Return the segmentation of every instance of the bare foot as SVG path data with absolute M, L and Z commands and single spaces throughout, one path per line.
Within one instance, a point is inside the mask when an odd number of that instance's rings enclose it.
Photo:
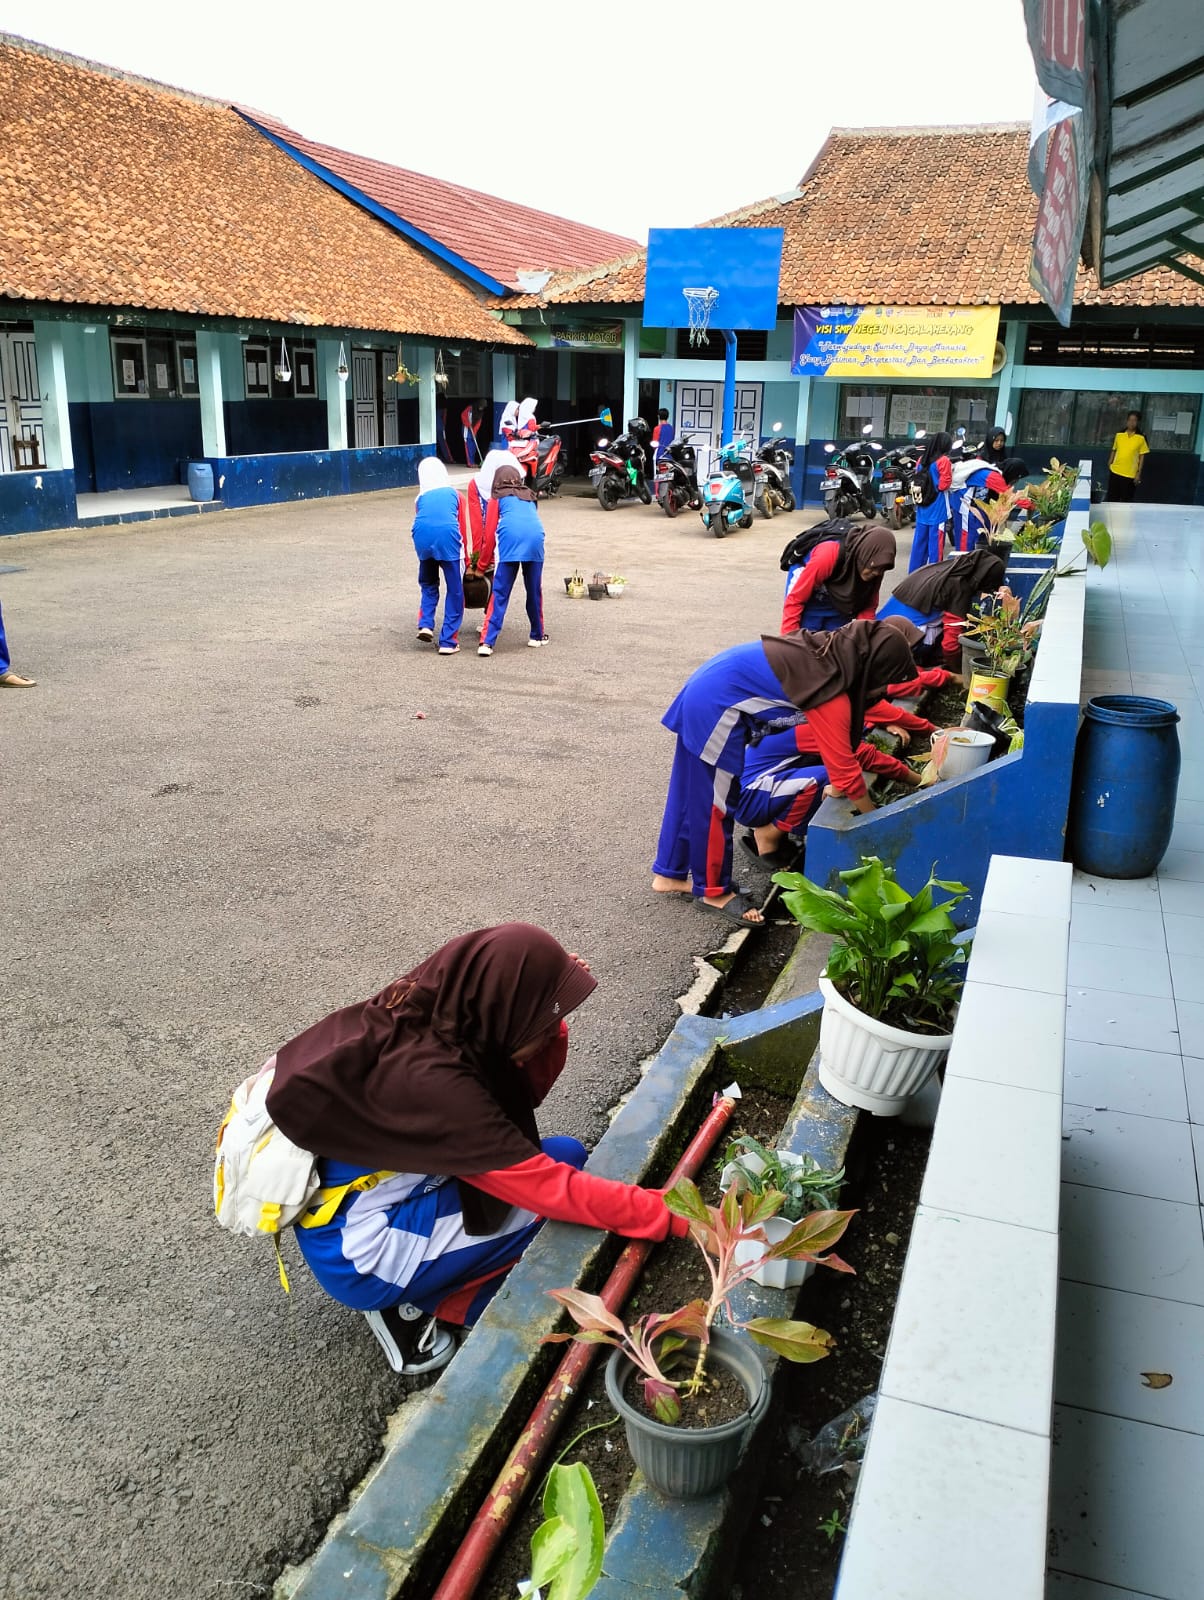
M 701 898 L 697 903 L 705 909 L 723 914 L 732 921 L 750 926 L 763 923 L 764 919 L 760 910 L 743 894 L 733 891 L 723 896 Z
M 652 884 L 654 891 L 661 893 L 672 893 L 689 894 L 691 890 L 689 879 L 676 879 L 653 873 Z
M 752 831 L 759 855 L 763 856 L 775 854 L 786 842 L 787 836 L 773 824 L 753 828 Z

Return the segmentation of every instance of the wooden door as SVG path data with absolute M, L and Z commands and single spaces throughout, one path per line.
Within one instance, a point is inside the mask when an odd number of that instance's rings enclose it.
M 376 351 L 352 350 L 352 365 L 354 433 L 354 446 L 360 449 L 376 448 L 380 444 L 377 409 L 378 390 L 377 385 L 378 364 Z
M 35 337 L 31 332 L 0 334 L 0 471 L 45 469 L 46 464 L 45 439 Z

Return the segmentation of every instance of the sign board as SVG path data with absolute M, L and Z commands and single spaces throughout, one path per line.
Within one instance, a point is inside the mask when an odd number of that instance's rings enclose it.
M 795 308 L 792 374 L 821 377 L 896 378 L 919 380 L 934 378 L 988 378 L 992 375 L 999 320 L 999 307 L 921 307 L 828 305 Z
M 1065 101 L 1083 108 L 1087 103 L 1087 0 L 1024 0 L 1024 10 L 1029 43 L 1039 84 L 1052 99 Z
M 604 324 L 575 327 L 553 327 L 551 331 L 551 348 L 572 349 L 621 350 L 623 346 L 623 327 L 621 323 Z
M 1029 275 L 1032 284 L 1063 326 L 1070 326 L 1079 256 L 1089 199 L 1090 157 L 1085 148 L 1083 115 L 1075 109 L 1044 134 L 1043 169 Z

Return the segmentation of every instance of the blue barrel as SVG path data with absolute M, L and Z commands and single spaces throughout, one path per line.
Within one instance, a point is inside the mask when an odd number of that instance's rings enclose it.
M 212 466 L 207 462 L 190 462 L 188 469 L 188 487 L 193 501 L 211 501 L 214 496 L 214 479 Z
M 1180 762 L 1177 707 L 1164 700 L 1128 695 L 1094 697 L 1087 704 L 1076 746 L 1069 819 L 1070 857 L 1079 869 L 1107 878 L 1136 878 L 1151 875 L 1167 850 L 1173 829 Z

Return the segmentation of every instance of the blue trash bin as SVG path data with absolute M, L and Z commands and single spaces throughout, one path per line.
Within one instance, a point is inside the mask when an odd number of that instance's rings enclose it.
M 1136 878 L 1151 875 L 1168 849 L 1173 828 L 1180 763 L 1177 708 L 1171 702 L 1132 695 L 1112 695 L 1093 698 L 1087 704 L 1076 747 L 1069 820 L 1070 858 L 1079 869 L 1106 878 Z
M 207 462 L 190 462 L 188 469 L 188 487 L 193 501 L 208 502 L 214 498 L 214 478 L 212 466 Z

